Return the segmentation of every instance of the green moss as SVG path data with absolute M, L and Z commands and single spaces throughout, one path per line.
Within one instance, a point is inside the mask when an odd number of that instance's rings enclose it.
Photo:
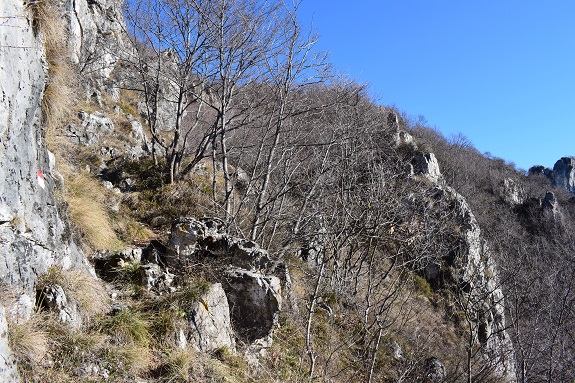
M 418 275 L 413 275 L 413 280 L 416 290 L 423 295 L 428 298 L 432 298 L 433 296 L 433 290 L 431 286 L 428 281 L 424 278 Z

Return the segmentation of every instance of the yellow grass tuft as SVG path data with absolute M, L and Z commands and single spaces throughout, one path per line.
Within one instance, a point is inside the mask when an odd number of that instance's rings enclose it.
M 49 131 L 55 129 L 69 118 L 75 98 L 75 77 L 68 59 L 67 44 L 67 33 L 66 24 L 58 0 L 34 0 L 27 5 L 31 15 L 35 31 L 40 35 L 43 41 L 45 50 L 45 56 L 48 66 L 48 80 L 43 97 L 42 104 L 44 123 Z
M 109 249 L 118 249 L 122 247 L 122 243 L 118 238 L 111 225 L 105 203 L 107 190 L 97 182 L 95 178 L 89 174 L 81 172 L 75 173 L 68 170 L 63 172 L 66 187 L 64 198 L 68 205 L 68 210 L 73 224 L 80 232 L 84 240 L 89 247 L 94 250 Z
M 8 318 L 8 334 L 9 346 L 17 361 L 24 363 L 35 364 L 41 363 L 47 354 L 49 348 L 48 337 L 48 333 L 43 329 L 42 324 L 46 321 L 46 317 L 35 313 L 28 321 L 13 321 Z

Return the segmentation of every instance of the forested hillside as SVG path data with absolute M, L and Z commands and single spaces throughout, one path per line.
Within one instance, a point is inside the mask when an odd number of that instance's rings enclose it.
M 478 151 L 462 134 L 446 138 L 406 112 L 374 102 L 367 87 L 338 73 L 314 46 L 317 39 L 297 22 L 297 4 L 254 0 L 41 0 L 23 4 L 17 0 L 0 5 L 1 50 L 0 63 L 0 98 L 1 175 L 5 175 L 0 202 L 0 272 L 2 283 L 0 326 L 6 335 L 0 337 L 1 375 L 8 382 L 522 382 L 568 382 L 575 378 L 575 256 L 575 158 L 561 158 L 552 170 L 537 165 L 527 171 Z

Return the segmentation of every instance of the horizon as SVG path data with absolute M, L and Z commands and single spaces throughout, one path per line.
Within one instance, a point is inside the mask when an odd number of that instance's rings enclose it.
M 338 71 L 361 83 L 368 83 L 370 94 L 382 105 L 393 106 L 411 116 L 425 116 L 429 127 L 438 129 L 446 138 L 459 133 L 467 137 L 478 151 L 512 162 L 518 169 L 527 170 L 536 164 L 551 168 L 560 158 L 574 156 L 575 130 L 572 126 L 575 116 L 575 78 L 569 74 L 575 67 L 575 43 L 568 38 L 575 35 L 575 24 L 571 21 L 575 12 L 575 3 L 561 1 L 543 6 L 532 1 L 484 2 L 479 5 L 463 2 L 449 1 L 438 4 L 419 0 L 368 2 L 356 2 L 352 6 L 340 0 L 333 1 L 318 0 L 301 2 L 298 18 L 305 29 L 311 27 L 319 36 L 318 49 L 329 53 L 329 60 Z

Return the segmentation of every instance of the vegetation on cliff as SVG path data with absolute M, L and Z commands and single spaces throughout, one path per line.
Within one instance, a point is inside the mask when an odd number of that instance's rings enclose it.
M 574 376 L 574 337 L 573 197 L 567 191 L 555 188 L 545 175 L 528 175 L 503 160 L 479 153 L 463 136 L 445 138 L 421 121 L 372 101 L 366 88 L 331 71 L 325 56 L 314 51 L 315 36 L 306 36 L 297 22 L 297 8 L 280 2 L 242 1 L 134 0 L 125 5 L 122 35 L 99 40 L 74 63 L 66 57 L 66 26 L 59 1 L 40 0 L 30 4 L 31 15 L 44 39 L 49 78 L 42 105 L 49 149 L 56 154 L 60 179 L 55 183 L 62 211 L 70 217 L 72 234 L 98 270 L 99 279 L 55 266 L 38 277 L 36 310 L 28 322 L 13 317 L 8 333 L 23 381 L 208 382 L 300 381 L 433 382 L 566 381 Z M 198 313 L 214 309 L 206 297 L 231 288 L 228 257 L 253 256 L 258 250 L 259 285 L 281 280 L 283 304 L 269 342 L 257 349 L 237 330 L 232 343 L 206 352 L 181 330 L 197 324 Z M 114 17 L 119 1 L 87 1 L 88 17 Z M 189 251 L 172 240 L 177 230 L 195 236 Z M 189 226 L 171 225 L 179 217 L 212 217 L 211 223 L 186 221 Z M 110 67 L 85 71 L 98 54 Z M 10 307 L 18 294 L 4 292 L 3 304 Z M 230 308 L 233 329 L 239 320 Z M 71 303 L 59 306 L 57 295 Z M 193 222 L 203 235 L 189 230 Z

